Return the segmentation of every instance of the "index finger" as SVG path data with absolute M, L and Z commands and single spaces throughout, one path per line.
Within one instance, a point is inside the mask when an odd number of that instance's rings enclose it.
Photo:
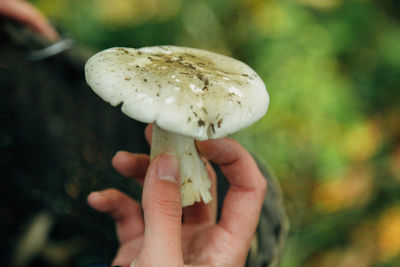
M 213 162 L 219 165 L 222 171 L 230 183 L 230 187 L 224 201 L 219 226 L 231 234 L 249 245 L 253 235 L 256 230 L 267 186 L 266 180 L 260 171 L 255 161 L 247 151 L 238 143 L 231 139 L 226 138 L 217 140 L 210 140 L 203 142 L 198 142 L 197 146 L 201 154 Z

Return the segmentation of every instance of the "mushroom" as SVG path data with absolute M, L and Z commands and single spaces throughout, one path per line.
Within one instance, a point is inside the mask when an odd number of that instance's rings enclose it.
M 269 102 L 269 98 L 265 85 L 259 76 L 247 65 L 230 57 L 199 49 L 171 46 L 155 46 L 136 49 L 119 47 L 107 49 L 96 54 L 89 59 L 85 66 L 86 81 L 93 90 L 104 100 L 114 106 L 121 105 L 122 112 L 134 119 L 147 123 L 154 123 L 151 151 L 151 159 L 162 153 L 170 153 L 176 155 L 180 165 L 182 206 L 188 206 L 203 200 L 206 204 L 212 200 L 209 190 L 211 183 L 206 172 L 204 163 L 199 156 L 195 146 L 194 140 L 204 140 L 224 137 L 250 125 L 258 120 L 266 113 Z

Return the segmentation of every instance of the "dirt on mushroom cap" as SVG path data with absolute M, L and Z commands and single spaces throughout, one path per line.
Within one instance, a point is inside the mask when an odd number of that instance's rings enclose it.
M 148 123 L 156 121 L 159 126 L 167 130 L 189 136 L 200 140 L 223 137 L 255 122 L 264 115 L 268 107 L 269 99 L 265 86 L 261 79 L 249 66 L 235 59 L 214 53 L 198 49 L 170 46 L 158 46 L 138 49 L 128 48 L 113 48 L 102 51 L 91 58 L 86 65 L 86 78 L 88 83 L 97 94 L 113 105 L 123 103 L 122 108 L 123 112 L 134 119 Z

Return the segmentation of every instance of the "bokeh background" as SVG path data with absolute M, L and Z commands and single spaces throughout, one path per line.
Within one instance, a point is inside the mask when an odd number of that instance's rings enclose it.
M 281 183 L 291 227 L 281 267 L 311 266 L 400 266 L 400 0 L 180 0 L 33 0 L 34 4 L 67 36 L 72 38 L 80 45 L 95 51 L 114 46 L 137 47 L 168 44 L 208 49 L 240 59 L 256 70 L 266 83 L 271 99 L 269 111 L 261 121 L 235 136 L 244 146 L 257 155 L 262 163 L 269 166 Z

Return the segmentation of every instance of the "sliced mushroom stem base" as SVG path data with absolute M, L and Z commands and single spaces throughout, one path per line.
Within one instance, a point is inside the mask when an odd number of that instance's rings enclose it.
M 195 146 L 194 139 L 189 137 L 184 136 L 166 131 L 154 124 L 153 130 L 151 152 L 151 159 L 155 158 L 158 154 L 167 153 L 175 155 L 178 159 L 180 168 L 181 186 L 181 198 L 183 207 L 192 205 L 196 202 L 202 201 L 208 204 L 212 199 L 209 189 L 211 187 L 211 183 L 206 171 L 204 162 L 201 159 Z

